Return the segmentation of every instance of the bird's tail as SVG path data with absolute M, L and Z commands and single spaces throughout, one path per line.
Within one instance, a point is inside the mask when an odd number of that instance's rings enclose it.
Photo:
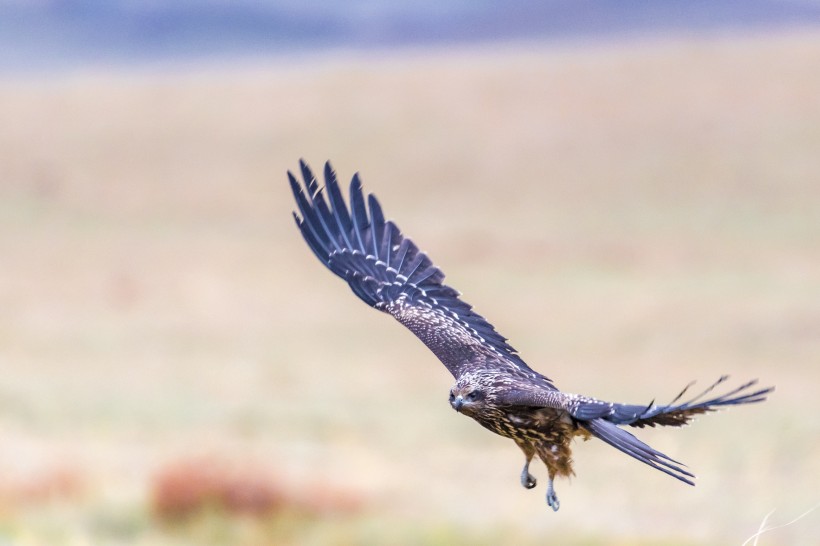
M 578 423 L 594 436 L 630 456 L 689 485 L 694 485 L 694 474 L 685 469 L 683 464 L 654 449 L 626 431 L 611 422 L 604 419 L 600 418 Z
M 691 383 L 667 405 L 657 405 L 653 402 L 647 405 L 614 404 L 591 399 L 580 398 L 570 413 L 577 420 L 579 425 L 601 440 L 638 460 L 687 484 L 694 485 L 693 481 L 694 475 L 685 469 L 683 464 L 652 448 L 618 426 L 625 425 L 641 428 L 645 426 L 681 426 L 689 422 L 694 416 L 715 410 L 722 407 L 763 401 L 774 388 L 751 389 L 757 384 L 757 380 L 750 381 L 721 395 L 704 400 L 717 386 L 726 380 L 729 376 L 724 376 L 701 393 L 685 402 L 679 402 L 692 385 Z
M 574 418 L 584 421 L 600 418 L 617 425 L 627 425 L 639 428 L 647 426 L 682 426 L 691 421 L 695 416 L 716 410 L 722 407 L 760 402 L 766 399 L 766 397 L 774 388 L 751 389 L 757 384 L 757 380 L 750 381 L 721 395 L 706 399 L 714 389 L 728 379 L 728 375 L 721 378 L 702 392 L 685 402 L 679 402 L 694 383 L 687 385 L 669 404 L 658 405 L 653 402 L 647 405 L 612 404 L 596 400 L 581 400 L 572 414 Z

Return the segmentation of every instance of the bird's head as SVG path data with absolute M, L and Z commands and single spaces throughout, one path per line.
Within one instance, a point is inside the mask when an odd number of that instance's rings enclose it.
M 478 382 L 474 381 L 469 378 L 461 378 L 451 389 L 449 395 L 449 400 L 450 404 L 456 411 L 470 416 L 474 415 L 482 410 L 487 400 L 487 391 L 485 387 Z

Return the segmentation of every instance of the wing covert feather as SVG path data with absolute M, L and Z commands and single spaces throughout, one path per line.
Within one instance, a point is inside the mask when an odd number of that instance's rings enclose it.
M 532 372 L 502 335 L 467 303 L 460 299 L 459 292 L 443 283 L 445 275 L 392 221 L 386 221 L 377 198 L 371 194 L 365 198 L 358 173 L 353 177 L 350 187 L 349 207 L 344 203 L 335 172 L 328 162 L 324 167 L 325 189 L 321 188 L 306 163 L 299 161 L 304 184 L 300 184 L 289 171 L 288 176 L 299 211 L 294 216 L 304 239 L 322 263 L 349 284 L 353 292 L 369 305 L 390 314 L 422 340 L 456 378 L 472 366 L 492 359 L 505 361 L 523 371 Z

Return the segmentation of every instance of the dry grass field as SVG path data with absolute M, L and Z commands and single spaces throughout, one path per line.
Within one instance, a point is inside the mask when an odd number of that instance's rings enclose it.
M 820 502 L 820 422 L 817 417 L 820 334 L 820 34 L 686 39 L 567 47 L 523 46 L 306 59 L 269 65 L 99 72 L 0 83 L 0 544 L 319 545 L 397 544 L 740 545 L 773 508 L 770 524 L 783 524 Z M 303 156 L 317 168 L 329 157 L 343 179 L 360 169 L 367 190 L 377 193 L 387 213 L 433 257 L 466 299 L 493 322 L 530 363 L 564 389 L 622 401 L 666 400 L 692 379 L 708 382 L 727 372 L 738 381 L 756 377 L 778 389 L 766 404 L 705 417 L 687 429 L 639 431 L 642 438 L 688 464 L 700 477 L 696 488 L 687 487 L 596 442 L 576 448 L 576 479 L 557 484 L 563 508 L 555 515 L 545 506 L 542 487 L 526 492 L 517 482 L 522 457 L 515 446 L 451 411 L 445 399 L 452 379 L 423 345 L 391 320 L 363 305 L 313 258 L 293 225 L 286 173 Z M 760 546 L 818 544 L 819 512 L 760 538 Z

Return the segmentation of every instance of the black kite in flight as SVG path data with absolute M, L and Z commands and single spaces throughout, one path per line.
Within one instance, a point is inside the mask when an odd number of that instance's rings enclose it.
M 349 284 L 354 293 L 369 305 L 392 316 L 413 332 L 441 361 L 457 380 L 448 394 L 451 406 L 495 433 L 512 439 L 524 453 L 525 461 L 520 480 L 524 488 L 534 488 L 537 482 L 527 469 L 536 454 L 548 468 L 547 503 L 556 512 L 560 506 L 552 484 L 556 476 L 572 476 L 571 445 L 573 437 L 595 437 L 642 462 L 692 486 L 694 476 L 677 461 L 647 445 L 621 427 L 682 426 L 695 416 L 722 407 L 763 401 L 774 388 L 752 389 L 758 381 L 750 381 L 721 395 L 704 399 L 726 376 L 687 402 L 681 402 L 686 389 L 667 405 L 637 405 L 606 402 L 582 395 L 560 392 L 550 379 L 531 369 L 493 326 L 461 299 L 459 292 L 443 283 L 444 273 L 391 221 L 386 221 L 379 203 L 372 193 L 365 199 L 358 173 L 353 177 L 350 188 L 350 208 L 345 204 L 335 174 L 328 162 L 324 167 L 325 188 L 321 188 L 306 163 L 299 161 L 304 187 L 288 172 L 290 182 L 301 216 L 293 213 L 299 230 L 320 261 Z

